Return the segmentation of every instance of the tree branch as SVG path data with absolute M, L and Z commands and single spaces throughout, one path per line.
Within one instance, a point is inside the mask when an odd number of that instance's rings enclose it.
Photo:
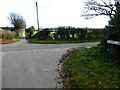
M 109 3 L 108 3 L 103 0 L 100 1 L 102 2 L 99 2 L 95 0 L 88 0 L 85 4 L 85 8 L 86 10 L 84 14 L 84 15 L 81 16 L 86 16 L 91 18 L 92 17 L 94 16 L 105 15 L 109 16 L 111 19 L 113 17 L 116 11 L 115 3 L 114 5 L 113 3 L 112 5 L 111 0 L 108 0 Z M 92 13 L 91 14 L 91 12 L 92 12 Z

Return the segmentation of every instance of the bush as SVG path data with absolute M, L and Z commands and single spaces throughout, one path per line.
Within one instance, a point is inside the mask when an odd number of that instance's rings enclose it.
M 33 38 L 36 38 L 40 40 L 49 40 L 53 38 L 49 36 L 50 32 L 47 28 L 45 29 L 44 29 L 40 31 L 33 36 Z
M 0 31 L 0 38 L 5 39 L 12 39 L 16 37 L 16 33 L 13 31 Z
M 33 26 L 31 26 L 31 27 L 25 30 L 28 38 L 31 38 L 33 35 L 35 30 Z
M 0 29 L 0 40 L 2 37 L 2 31 Z

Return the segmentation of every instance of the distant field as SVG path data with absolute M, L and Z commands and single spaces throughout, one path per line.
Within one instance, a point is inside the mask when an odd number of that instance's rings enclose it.
M 52 37 L 54 37 L 54 32 L 55 34 L 54 30 L 52 33 L 51 31 L 49 35 Z
M 34 34 L 32 35 L 34 35 L 39 31 L 34 31 Z

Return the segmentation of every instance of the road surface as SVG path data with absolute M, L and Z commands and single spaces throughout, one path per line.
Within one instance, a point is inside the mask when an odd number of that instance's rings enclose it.
M 58 76 L 58 72 L 56 71 L 58 62 L 60 57 L 65 53 L 68 48 L 79 47 L 90 47 L 95 45 L 99 43 L 94 42 L 92 43 L 86 43 L 68 44 L 31 44 L 26 42 L 28 41 L 24 40 L 22 40 L 20 41 L 15 43 L 7 44 L 3 45 L 2 48 L 2 88 L 55 88 L 57 83 L 56 78 Z

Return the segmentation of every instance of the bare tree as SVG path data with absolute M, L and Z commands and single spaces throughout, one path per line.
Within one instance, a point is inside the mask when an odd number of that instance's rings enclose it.
M 120 31 L 120 0 L 87 0 L 85 3 L 85 11 L 83 15 L 81 16 L 83 16 L 87 19 L 91 18 L 95 16 L 105 15 L 110 17 L 111 26 L 108 28 L 108 32 L 106 34 L 104 38 L 101 42 L 106 48 L 107 46 L 106 47 L 107 43 L 106 41 L 107 39 L 116 40 L 120 40 L 120 33 L 119 35 Z
M 18 14 L 14 13 L 10 13 L 9 17 L 7 18 L 9 19 L 11 24 L 14 26 L 14 29 L 12 30 L 16 31 L 16 32 L 19 37 L 19 32 L 21 29 L 25 29 L 26 27 L 26 23 L 23 17 Z
M 88 19 L 89 18 L 91 18 L 95 16 L 104 15 L 109 16 L 111 18 L 115 15 L 116 11 L 116 7 L 115 2 L 114 0 L 87 0 L 85 3 L 85 11 L 83 15 L 81 15 Z

